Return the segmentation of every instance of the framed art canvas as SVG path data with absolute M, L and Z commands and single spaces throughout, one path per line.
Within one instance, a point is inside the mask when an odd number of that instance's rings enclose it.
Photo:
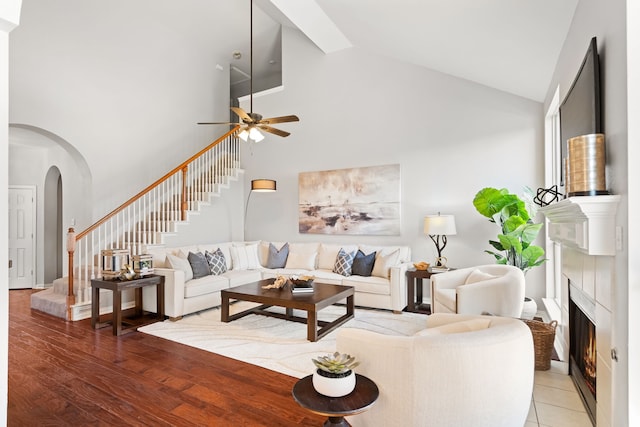
M 400 235 L 400 164 L 311 172 L 303 172 L 299 174 L 299 232 L 306 234 L 370 235 Z

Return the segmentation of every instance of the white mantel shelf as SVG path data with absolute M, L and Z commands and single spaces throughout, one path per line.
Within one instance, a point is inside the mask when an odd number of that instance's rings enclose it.
M 581 196 L 571 197 L 539 209 L 549 220 L 547 233 L 550 239 L 569 247 L 574 248 L 589 255 L 614 256 L 616 252 L 615 225 L 615 216 L 620 199 L 620 195 L 604 195 L 600 196 Z

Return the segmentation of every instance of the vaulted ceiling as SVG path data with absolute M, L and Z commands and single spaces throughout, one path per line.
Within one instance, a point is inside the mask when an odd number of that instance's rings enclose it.
M 274 41 L 280 24 L 297 27 L 328 54 L 341 48 L 357 47 L 388 58 L 425 67 L 534 100 L 543 101 L 577 4 L 578 0 L 383 0 L 255 0 L 255 6 L 260 9 L 254 18 L 254 51 L 262 51 L 254 59 L 255 72 L 268 65 L 273 69 Z

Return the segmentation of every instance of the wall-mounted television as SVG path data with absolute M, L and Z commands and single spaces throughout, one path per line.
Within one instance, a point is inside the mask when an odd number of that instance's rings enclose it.
M 561 185 L 565 185 L 565 160 L 567 156 L 567 140 L 576 136 L 597 133 L 602 133 L 600 81 L 599 58 L 597 51 L 596 37 L 592 37 L 582 63 L 576 76 L 560 107 L 560 125 L 561 151 L 560 155 L 561 165 Z

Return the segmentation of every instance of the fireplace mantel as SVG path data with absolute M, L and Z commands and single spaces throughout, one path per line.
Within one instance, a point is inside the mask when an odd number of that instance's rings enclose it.
M 549 220 L 547 233 L 551 240 L 580 251 L 588 255 L 614 256 L 616 251 L 616 242 L 615 217 L 620 195 L 603 195 L 601 196 L 581 196 L 571 197 L 539 209 Z

